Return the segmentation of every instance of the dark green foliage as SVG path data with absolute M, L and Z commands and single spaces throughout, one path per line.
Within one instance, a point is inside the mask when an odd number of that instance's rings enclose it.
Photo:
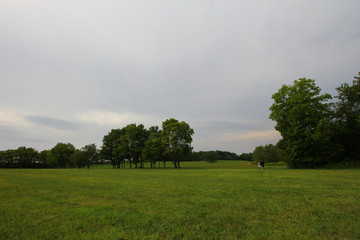
M 125 161 L 129 161 L 131 168 L 133 163 L 137 169 L 139 161 L 140 163 L 140 167 L 143 168 L 142 152 L 149 134 L 142 124 L 138 125 L 134 124 L 131 124 L 121 129 L 112 129 L 110 133 L 103 138 L 103 146 L 100 153 L 103 159 L 110 160 L 114 168 L 119 168 L 125 166 Z
M 48 152 L 50 152 L 50 150 L 44 150 L 40 152 L 39 155 L 39 163 L 45 168 L 49 167 L 48 166 L 47 160 Z
M 81 150 L 84 154 L 84 166 L 85 166 L 89 169 L 92 164 L 97 163 L 98 163 L 99 157 L 99 151 L 96 146 L 95 144 L 91 144 L 84 146 Z
M 218 153 L 216 152 L 218 151 L 209 151 L 205 153 L 205 157 L 208 162 L 213 163 L 217 162 L 217 160 L 221 159 Z
M 336 133 L 333 139 L 338 145 L 342 146 L 343 151 L 342 158 L 351 161 L 360 161 L 360 72 L 359 74 L 352 83 L 352 85 L 345 83 L 336 89 L 339 94 L 335 97 L 339 100 L 335 104 L 335 125 Z
M 253 153 L 243 153 L 239 156 L 239 160 L 252 161 L 253 161 Z
M 219 157 L 217 158 L 220 160 L 240 160 L 240 156 L 235 153 L 230 152 L 226 151 L 220 151 L 218 150 L 216 151 Z
M 262 160 L 267 163 L 270 162 L 276 162 L 280 161 L 279 157 L 278 156 L 278 151 L 277 147 L 271 144 L 268 145 L 256 147 L 253 153 L 253 159 L 255 162 L 259 162 Z
M 122 129 L 112 129 L 108 134 L 103 137 L 103 145 L 100 151 L 100 157 L 105 160 L 110 161 L 113 167 L 118 166 L 116 165 L 120 162 L 119 155 L 116 151 L 119 151 L 115 148 L 118 148 L 119 146 L 120 137 L 124 135 L 126 130 Z
M 324 164 L 322 156 L 323 152 L 318 148 L 324 144 L 323 140 L 320 143 L 315 135 L 320 122 L 324 119 L 330 118 L 330 105 L 326 102 L 332 98 L 329 94 L 320 94 L 321 90 L 316 84 L 314 80 L 302 78 L 294 81 L 294 85 L 283 85 L 281 89 L 272 96 L 274 103 L 270 108 L 271 111 L 270 118 L 277 122 L 275 129 L 281 133 L 284 140 L 285 150 L 289 155 L 288 161 L 289 167 L 300 168 L 312 168 Z
M 360 158 L 360 72 L 351 85 L 346 83 L 337 88 L 338 95 L 335 98 L 339 100 L 332 103 L 327 103 L 332 97 L 328 94 L 320 94 L 320 88 L 316 85 L 314 80 L 304 78 L 294 81 L 294 84 L 289 86 L 285 85 L 276 93 L 272 96 L 274 103 L 270 108 L 271 111 L 270 118 L 277 122 L 275 129 L 281 133 L 283 138 L 278 144 L 278 149 L 283 150 L 279 153 L 286 159 L 290 167 L 297 168 L 313 168 L 331 164 L 340 163 L 347 165 L 349 161 L 355 167 Z
M 66 143 L 58 143 L 56 146 L 51 149 L 51 165 L 55 167 L 66 168 L 66 167 L 70 162 L 70 157 L 75 151 L 75 147 L 70 143 L 64 144 Z
M 191 144 L 192 140 L 192 136 L 194 132 L 187 123 L 179 121 L 175 119 L 169 119 L 163 122 L 161 131 L 156 125 L 152 127 L 148 130 L 142 125 L 131 124 L 121 129 L 112 129 L 103 139 L 103 146 L 100 152 L 101 158 L 108 160 L 111 162 L 114 168 L 126 167 L 125 162 L 129 162 L 131 169 L 133 164 L 137 167 L 144 168 L 144 161 L 150 162 L 152 167 L 156 167 L 156 161 L 162 161 L 165 168 L 165 161 L 173 161 L 175 169 L 180 167 L 180 161 L 188 160 L 191 154 L 192 150 Z
M 194 134 L 194 130 L 184 121 L 180 122 L 177 120 L 172 118 L 164 121 L 162 125 L 161 139 L 164 151 L 164 155 L 173 162 L 175 168 L 180 168 L 180 161 L 185 161 L 190 159 L 192 150 L 191 144 L 192 140 L 192 135 Z
M 143 127 L 145 126 L 141 124 L 137 126 L 136 124 L 130 124 L 125 128 L 127 144 L 128 144 L 128 150 L 131 157 L 131 159 L 134 163 L 136 168 L 138 167 L 138 163 L 140 162 L 140 167 L 142 168 L 144 167 L 144 163 L 141 156 L 143 150 L 145 146 L 145 143 L 148 138 L 148 131 Z
M 149 129 L 149 138 L 146 140 L 144 150 L 143 148 L 142 156 L 144 160 L 150 162 L 151 164 L 151 168 L 156 167 L 156 161 L 163 161 L 164 163 L 164 168 L 165 166 L 165 162 L 162 157 L 163 156 L 164 148 L 162 144 L 161 137 L 161 132 L 157 126 L 154 126 Z
M 210 156 L 214 158 L 216 158 L 216 160 L 249 160 L 247 159 L 240 159 L 240 156 L 235 153 L 227 152 L 229 151 L 223 151 L 218 150 L 214 151 L 205 151 L 193 152 L 192 155 L 191 160 L 194 161 L 209 161 L 208 157 Z M 242 156 L 247 156 L 248 159 L 252 154 L 247 154 L 249 155 L 244 155 Z
M 86 164 L 86 156 L 84 152 L 78 149 L 76 149 L 74 153 L 70 156 L 69 166 L 72 167 L 84 168 Z
M 45 167 L 45 163 L 41 160 L 38 151 L 32 148 L 21 147 L 17 148 L 19 149 L 13 150 L 0 151 L 0 167 L 3 168 L 41 168 Z
M 281 139 L 281 141 L 280 139 L 276 145 L 277 153 L 277 157 L 279 162 L 288 162 L 288 155 L 285 149 L 285 145 L 283 139 Z
M 98 162 L 98 158 L 99 154 L 95 144 L 89 144 L 80 149 L 82 150 L 76 149 L 75 151 L 70 157 L 70 161 L 69 166 L 72 167 L 84 168 L 86 167 L 89 169 L 92 164 Z

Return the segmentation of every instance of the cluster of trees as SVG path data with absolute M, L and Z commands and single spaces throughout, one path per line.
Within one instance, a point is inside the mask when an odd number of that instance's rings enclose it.
M 285 157 L 289 167 L 296 168 L 314 168 L 330 164 L 338 164 L 340 163 L 356 165 L 360 162 L 360 72 L 355 78 L 351 84 L 345 83 L 336 88 L 337 94 L 334 98 L 329 94 L 321 94 L 321 89 L 316 85 L 315 80 L 302 78 L 294 81 L 293 85 L 283 85 L 277 93 L 273 94 L 272 98 L 274 102 L 270 108 L 271 113 L 269 118 L 277 122 L 275 128 L 281 133 L 282 138 L 275 147 L 282 150 L 282 157 Z M 254 159 L 262 153 L 261 148 L 254 150 Z M 275 155 L 275 152 L 270 154 L 270 150 L 269 155 Z
M 258 161 L 260 162 L 262 160 L 266 162 L 274 162 L 285 161 L 287 160 L 287 156 L 284 150 L 278 147 L 278 145 L 268 144 L 269 145 L 262 146 L 258 146 L 254 149 L 253 154 L 253 159 L 256 163 Z
M 248 161 L 253 161 L 253 153 L 242 153 L 241 155 L 240 153 L 239 160 Z
M 99 151 L 97 149 L 95 144 L 91 144 L 87 145 L 80 149 L 76 149 L 72 144 L 68 143 L 59 143 L 50 150 L 46 150 L 39 152 L 32 148 L 20 147 L 16 150 L 12 150 L 0 151 L 0 167 L 3 168 L 64 168 L 68 167 L 89 168 L 94 163 L 98 163 L 99 159 Z
M 157 163 L 162 162 L 164 167 L 166 167 L 166 162 L 169 161 L 173 162 L 175 168 L 180 168 L 180 161 L 191 160 L 192 147 L 191 145 L 194 132 L 192 128 L 184 121 L 180 122 L 172 118 L 162 122 L 162 130 L 157 125 L 145 130 L 144 125 L 130 124 L 123 128 L 119 129 L 112 129 L 103 139 L 103 146 L 99 151 L 94 143 L 85 146 L 80 149 L 76 149 L 71 143 L 59 143 L 50 150 L 46 150 L 39 152 L 32 148 L 20 147 L 15 150 L 0 151 L 0 168 L 64 168 L 69 167 L 88 168 L 95 163 L 111 162 L 114 168 L 125 168 L 125 162 L 129 162 L 130 168 L 133 166 L 143 168 L 145 161 L 151 163 L 151 167 L 155 167 Z
M 215 150 L 217 151 L 204 151 L 194 152 L 193 151 L 191 160 L 194 161 L 202 161 L 215 162 L 218 160 L 242 160 L 251 161 L 252 159 L 252 153 L 244 153 L 240 155 L 231 152 L 225 151 Z
M 144 168 L 144 162 L 150 162 L 151 168 L 155 167 L 157 162 L 158 162 L 160 166 L 161 161 L 166 168 L 166 162 L 169 161 L 173 162 L 175 168 L 180 168 L 180 162 L 188 160 L 191 158 L 192 148 L 192 135 L 194 134 L 194 130 L 184 121 L 180 122 L 172 117 L 162 123 L 162 130 L 157 126 L 153 126 L 147 129 L 141 123 L 140 125 L 132 124 L 120 129 L 112 129 L 103 139 L 103 145 L 100 154 L 101 158 L 111 162 L 114 168 L 125 168 L 125 162 L 129 162 L 130 169 L 134 166 L 137 168 Z
M 345 83 L 336 88 L 337 94 L 334 98 L 329 94 L 321 94 L 321 89 L 316 85 L 315 80 L 303 78 L 294 81 L 293 85 L 283 85 L 271 98 L 275 101 L 270 108 L 270 119 L 276 121 L 275 129 L 281 133 L 282 139 L 275 145 L 257 146 L 253 153 L 244 153 L 239 156 L 234 153 L 219 151 L 213 151 L 193 153 L 191 144 L 194 131 L 186 122 L 171 118 L 162 123 L 162 130 L 157 125 L 145 130 L 144 125 L 131 124 L 121 129 L 112 129 L 103 139 L 103 146 L 99 152 L 94 144 L 89 144 L 80 149 L 76 149 L 72 144 L 59 143 L 52 149 L 39 152 L 32 148 L 20 147 L 15 150 L 0 151 L 0 167 L 13 168 L 36 168 L 57 167 L 64 168 L 68 167 L 89 168 L 94 163 L 98 163 L 100 159 L 109 161 L 116 168 L 122 168 L 126 166 L 125 162 L 129 162 L 130 168 L 133 166 L 143 168 L 145 162 L 151 162 L 151 169 L 162 162 L 164 167 L 167 161 L 173 162 L 175 168 L 180 168 L 180 162 L 189 160 L 214 162 L 219 159 L 228 160 L 263 160 L 267 162 L 286 161 L 291 168 L 313 168 L 330 164 L 349 163 L 354 166 L 360 164 L 360 72 L 351 84 Z
M 45 167 L 45 161 L 44 163 L 40 157 L 40 156 L 39 152 L 32 148 L 21 147 L 17 148 L 19 149 L 13 150 L 0 151 L 0 167 L 3 168 L 41 168 Z

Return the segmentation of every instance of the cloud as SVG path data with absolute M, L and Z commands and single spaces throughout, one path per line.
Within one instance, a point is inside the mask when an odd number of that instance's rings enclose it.
M 85 123 L 93 124 L 104 127 L 111 127 L 120 128 L 132 123 L 151 125 L 153 124 L 157 125 L 159 120 L 154 116 L 148 115 L 129 112 L 125 112 L 121 113 L 106 111 L 96 110 L 92 111 L 81 113 L 76 116 L 77 119 Z
M 263 141 L 268 140 L 268 141 L 281 139 L 280 138 L 280 133 L 275 130 L 267 130 L 263 131 L 252 131 L 243 133 L 233 134 L 227 134 L 223 137 L 220 140 L 220 141 L 225 142 L 229 142 L 243 140 L 258 140 Z
M 78 130 L 80 127 L 80 125 L 74 122 L 69 121 L 55 118 L 39 116 L 25 116 L 24 119 L 29 122 L 40 126 L 54 128 L 52 129 L 59 130 L 64 130 L 71 131 Z
M 0 109 L 0 125 L 9 126 L 28 126 L 29 124 L 24 118 L 20 116 L 18 111 L 14 110 L 10 110 Z
M 100 2 L 92 0 L 66 1 L 45 1 L 3 0 L 0 5 L 0 79 L 1 83 L 0 106 L 0 125 L 7 128 L 7 133 L 19 128 L 15 135 L 22 139 L 21 133 L 41 140 L 68 141 L 82 145 L 101 140 L 103 135 L 112 128 L 120 128 L 130 123 L 141 123 L 148 127 L 154 125 L 160 126 L 163 121 L 171 117 L 188 122 L 195 131 L 194 142 L 196 149 L 225 149 L 237 152 L 252 151 L 257 145 L 278 139 L 269 132 L 275 124 L 268 119 L 271 96 L 284 84 L 291 84 L 293 80 L 303 77 L 315 79 L 320 87 L 328 93 L 345 81 L 350 81 L 359 70 L 360 42 L 359 14 L 360 0 L 349 0 L 345 2 L 324 0 L 314 1 L 307 0 L 294 2 L 281 0 L 275 1 L 260 0 L 248 1 L 229 0 L 225 1 L 209 1 L 125 0 L 121 1 L 107 0 Z M 1 132 L 0 143 L 7 143 Z M 31 146 L 36 142 L 30 141 L 26 144 Z

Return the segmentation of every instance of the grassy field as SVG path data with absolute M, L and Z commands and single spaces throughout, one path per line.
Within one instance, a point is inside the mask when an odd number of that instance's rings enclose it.
M 221 161 L 217 163 L 196 162 L 192 163 L 182 163 L 181 169 L 113 169 L 109 166 L 96 166 L 91 169 L 38 169 L 34 170 L 18 169 L 0 169 L 0 239 L 164 239 L 360 239 L 360 170 L 290 170 L 283 167 L 270 166 L 263 170 L 258 170 L 256 166 L 251 166 L 246 162 Z

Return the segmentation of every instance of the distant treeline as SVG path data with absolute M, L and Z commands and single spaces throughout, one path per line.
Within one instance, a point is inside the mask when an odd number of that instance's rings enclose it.
M 33 148 L 21 147 L 17 149 L 11 150 L 0 151 L 0 168 L 67 168 L 65 167 L 74 168 L 89 168 L 94 164 L 104 164 L 112 162 L 101 158 L 100 151 L 95 144 L 89 144 L 80 149 L 76 149 L 71 143 L 59 143 L 50 150 L 38 151 Z M 206 151 L 192 152 L 191 157 L 183 160 L 188 161 L 202 161 L 215 162 L 218 160 L 234 160 L 253 161 L 253 153 L 244 153 L 240 155 L 231 152 L 218 150 L 214 151 Z M 266 157 L 264 159 L 268 160 Z
M 261 146 L 257 146 L 253 152 L 253 160 L 256 162 L 263 160 L 265 162 L 286 162 L 287 158 L 285 151 L 272 144 L 267 144 L 269 145 Z
M 252 153 L 243 153 L 240 155 L 236 155 L 238 154 L 226 151 L 215 150 L 217 151 L 204 151 L 194 152 L 193 151 L 191 160 L 194 161 L 202 161 L 215 162 L 218 160 L 237 160 L 252 161 Z
M 153 126 L 147 129 L 141 124 L 130 124 L 125 127 L 117 129 L 112 129 L 103 139 L 103 145 L 99 151 L 95 144 L 89 144 L 80 149 L 76 149 L 71 143 L 59 143 L 50 150 L 46 150 L 39 152 L 32 148 L 20 147 L 15 150 L 0 151 L 0 168 L 64 168 L 69 167 L 88 168 L 95 163 L 111 163 L 114 168 L 125 168 L 125 166 L 138 168 L 143 168 L 145 162 L 149 162 L 151 167 L 155 167 L 157 163 L 163 163 L 164 168 L 167 162 L 172 162 L 175 168 L 180 168 L 180 162 L 191 160 L 192 146 L 191 146 L 193 131 L 185 121 L 180 122 L 172 118 L 163 122 L 161 130 L 158 126 Z
M 99 158 L 99 150 L 97 149 L 95 144 L 91 144 L 87 145 L 80 149 L 76 149 L 72 144 L 68 143 L 59 143 L 50 150 L 44 150 L 40 152 L 32 148 L 23 147 L 13 150 L 0 151 L 0 168 L 64 168 L 69 167 L 86 168 L 84 167 L 90 168 L 91 164 L 103 163 Z

